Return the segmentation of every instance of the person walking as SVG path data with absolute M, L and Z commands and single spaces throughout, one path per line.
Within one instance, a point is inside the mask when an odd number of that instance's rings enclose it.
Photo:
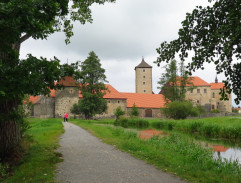
M 64 123 L 66 120 L 66 113 L 64 111 Z
M 68 112 L 67 114 L 66 112 L 65 117 L 66 122 L 68 122 Z

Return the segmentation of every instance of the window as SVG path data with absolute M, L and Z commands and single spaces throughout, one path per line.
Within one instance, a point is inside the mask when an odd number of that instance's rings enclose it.
M 145 69 L 143 69 L 143 72 L 145 72 Z
M 215 93 L 213 91 L 213 98 L 215 98 Z
M 107 102 L 110 103 L 110 100 Z
M 146 91 L 147 90 L 144 90 L 144 94 Z
M 207 93 L 207 89 L 204 89 L 204 93 Z
M 197 93 L 200 93 L 200 89 L 197 89 Z
M 142 77 L 145 78 L 145 76 Z
M 118 102 L 119 103 L 120 103 L 119 99 Z
M 197 100 L 198 105 L 199 104 L 199 100 Z
M 145 82 L 143 82 L 143 85 L 145 85 Z
M 216 106 L 212 105 L 212 109 L 215 109 L 215 107 Z
M 190 89 L 190 93 L 193 93 L 193 89 Z

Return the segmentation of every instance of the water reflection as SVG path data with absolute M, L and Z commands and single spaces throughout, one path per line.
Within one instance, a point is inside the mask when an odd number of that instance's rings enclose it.
M 235 161 L 237 160 L 239 163 L 240 165 L 241 163 L 241 149 L 239 148 L 229 148 L 222 146 L 218 146 L 223 148 L 217 150 L 216 152 L 215 150 L 214 157 L 216 158 L 220 158 L 228 160 Z

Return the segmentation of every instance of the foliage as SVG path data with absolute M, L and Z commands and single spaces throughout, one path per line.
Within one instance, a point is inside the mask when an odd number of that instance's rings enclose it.
M 130 118 L 126 118 L 125 117 L 121 118 L 117 121 L 115 121 L 114 125 L 119 126 L 121 126 L 125 128 L 130 127 L 141 128 L 145 128 L 149 126 L 151 124 L 148 121 L 143 119 L 134 117 Z
M 158 84 L 161 85 L 157 88 L 162 90 L 161 91 L 160 93 L 164 95 L 166 100 L 169 101 L 176 101 L 181 102 L 185 100 L 185 96 L 187 89 L 192 89 L 195 87 L 191 86 L 192 84 L 191 77 L 188 77 L 185 67 L 184 63 L 185 62 L 181 61 L 178 69 L 177 61 L 175 60 L 171 60 L 170 63 L 163 67 L 164 69 L 165 67 L 165 71 L 166 72 L 162 73 L 160 80 L 159 79 Z M 187 85 L 191 87 L 186 87 Z M 179 73 L 178 71 L 179 69 Z
M 211 113 L 219 113 L 221 112 L 217 109 L 213 109 L 212 108 Z
M 189 101 L 179 102 L 173 101 L 175 102 L 171 102 L 166 105 L 166 108 L 163 108 L 162 110 L 165 116 L 169 118 L 178 119 L 184 119 L 189 116 L 189 115 L 194 114 L 193 108 L 193 104 L 190 102 Z
M 9 165 L 7 164 L 1 164 L 0 162 L 0 181 L 2 181 L 7 178 L 7 177 L 9 173 L 8 170 L 9 172 Z
M 207 114 L 206 113 L 205 107 L 204 109 L 199 103 L 198 105 L 197 103 L 196 108 L 199 112 L 199 115 L 203 114 Z
M 106 111 L 107 109 L 107 103 L 105 99 L 102 98 L 107 90 L 104 83 L 102 82 L 107 82 L 106 80 L 105 71 L 101 66 L 100 60 L 96 54 L 92 51 L 93 52 L 90 52 L 88 57 L 85 61 L 81 63 L 81 71 L 80 80 L 79 80 L 81 85 L 80 90 L 82 95 L 82 99 L 80 99 L 79 103 L 72 109 L 74 109 L 78 108 L 76 112 L 80 112 L 80 113 L 84 114 L 86 119 L 90 119 L 92 117 L 96 114 L 100 114 Z
M 234 108 L 232 108 L 232 112 L 234 113 L 238 113 L 238 110 Z
M 120 117 L 121 116 L 125 114 L 125 111 L 122 110 L 120 106 L 119 106 L 115 109 L 114 114 L 116 117 L 116 121 L 118 121 Z
M 204 69 L 204 63 L 215 63 L 217 73 L 224 73 L 227 78 L 225 82 L 224 81 L 226 87 L 222 89 L 221 93 L 222 95 L 222 99 L 227 99 L 228 95 L 224 92 L 231 93 L 232 90 L 236 96 L 235 102 L 238 104 L 241 99 L 241 82 L 239 78 L 241 78 L 241 63 L 234 61 L 241 58 L 241 53 L 240 49 L 241 41 L 241 21 L 240 23 L 241 11 L 240 0 L 209 0 L 213 5 L 205 7 L 197 6 L 192 12 L 186 14 L 186 18 L 182 23 L 182 28 L 178 31 L 179 38 L 168 43 L 164 41 L 157 50 L 159 56 L 156 62 L 159 66 L 164 61 L 168 62 L 175 58 L 175 55 L 178 53 L 181 60 L 185 60 L 189 56 L 189 52 L 193 50 L 192 62 L 188 64 L 189 72 L 199 69 Z
M 21 141 L 20 126 L 23 116 L 18 113 L 18 109 L 22 102 L 24 95 L 46 95 L 50 93 L 50 89 L 58 88 L 61 86 L 53 84 L 65 76 L 73 76 L 77 77 L 79 75 L 77 69 L 78 63 L 71 65 L 61 65 L 59 60 L 55 56 L 52 60 L 48 60 L 45 58 L 37 58 L 29 54 L 26 59 L 22 60 L 19 59 L 19 51 L 22 43 L 30 38 L 37 39 L 47 39 L 48 36 L 56 32 L 63 31 L 66 35 L 66 43 L 70 43 L 69 39 L 74 34 L 72 33 L 73 25 L 71 21 L 78 21 L 82 24 L 88 22 L 92 22 L 90 6 L 95 3 L 102 4 L 106 2 L 112 2 L 115 0 L 77 0 L 71 1 L 67 0 L 61 1 L 52 0 L 30 1 L 9 0 L 9 1 L 0 1 L 0 15 L 1 19 L 0 24 L 0 105 L 0 157 L 2 161 L 12 154 L 18 147 Z
M 138 117 L 139 116 L 139 112 L 137 106 L 136 107 L 135 102 L 132 107 L 130 112 L 130 116 L 134 117 Z
M 151 123 L 151 126 L 157 129 L 164 129 L 169 130 L 180 131 L 184 133 L 195 133 L 200 136 L 206 137 L 219 138 L 223 138 L 231 140 L 236 140 L 241 139 L 241 127 L 240 120 L 239 118 L 219 117 L 218 118 L 194 119 L 196 120 L 191 119 L 181 120 L 183 121 L 175 120 L 165 120 L 155 121 Z

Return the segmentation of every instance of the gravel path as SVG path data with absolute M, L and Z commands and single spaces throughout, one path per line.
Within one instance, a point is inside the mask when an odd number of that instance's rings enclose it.
M 118 150 L 113 146 L 106 144 L 102 143 L 99 139 L 91 135 L 90 133 L 75 125 L 70 123 L 64 123 L 65 133 L 61 136 L 59 152 L 63 154 L 64 161 L 58 164 L 56 176 L 56 180 L 60 183 L 183 183 L 180 179 L 172 175 L 164 173 L 152 166 L 145 163 L 144 161 L 138 160 L 129 155 Z

